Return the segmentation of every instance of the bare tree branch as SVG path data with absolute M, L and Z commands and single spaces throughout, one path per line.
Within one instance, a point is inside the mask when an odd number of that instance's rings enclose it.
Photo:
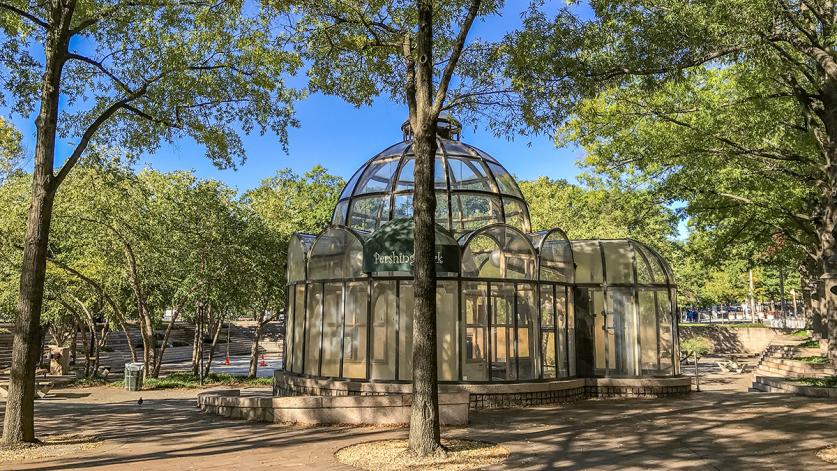
M 467 36 L 478 13 L 481 2 L 481 0 L 472 0 L 467 15 L 458 35 L 451 52 L 449 60 L 441 77 L 437 91 L 431 109 L 431 119 L 435 120 L 441 111 L 448 91 L 449 84 L 464 47 Z
M 43 28 L 48 30 L 52 28 L 49 23 L 43 20 L 32 14 L 18 8 L 12 5 L 2 2 L 0 2 L 0 8 L 11 12 L 30 21 Z

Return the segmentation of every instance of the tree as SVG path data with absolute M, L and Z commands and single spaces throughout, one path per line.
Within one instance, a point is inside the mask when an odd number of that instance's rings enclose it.
M 287 126 L 293 124 L 291 103 L 298 94 L 284 86 L 283 78 L 294 72 L 299 63 L 294 53 L 285 50 L 276 8 L 264 3 L 255 8 L 240 2 L 194 2 L 158 1 L 118 2 L 63 0 L 42 1 L 12 0 L 0 3 L 0 28 L 2 32 L 4 56 L 0 69 L 4 97 L 13 109 L 26 117 L 37 107 L 32 198 L 27 221 L 13 351 L 13 364 L 2 439 L 8 443 L 34 440 L 33 374 L 39 355 L 34 341 L 39 335 L 48 242 L 53 204 L 58 188 L 91 145 L 117 145 L 134 152 L 154 150 L 162 138 L 169 141 L 186 135 L 207 146 L 207 156 L 219 166 L 232 166 L 244 155 L 236 124 L 246 131 L 271 129 L 285 143 Z M 60 137 L 75 142 L 60 168 L 55 168 L 56 139 Z
M 21 136 L 20 132 L 4 119 L 0 117 L 0 183 L 10 176 L 20 163 L 24 154 L 21 142 Z
M 837 311 L 833 297 L 827 294 L 824 281 L 837 278 L 837 97 L 837 59 L 831 38 L 835 25 L 832 2 L 786 0 L 685 2 L 681 0 L 628 1 L 591 1 L 594 18 L 583 22 L 566 9 L 551 18 L 533 9 L 522 31 L 510 37 L 509 73 L 526 98 L 527 121 L 541 128 L 564 124 L 568 106 L 578 112 L 579 120 L 570 125 L 570 137 L 588 146 L 597 168 L 646 176 L 649 181 L 657 180 L 689 203 L 692 214 L 706 214 L 703 224 L 720 227 L 722 234 L 755 242 L 764 250 L 777 232 L 808 255 L 803 264 L 814 311 L 830 318 L 829 329 L 837 329 Z M 837 330 L 830 331 L 832 358 L 837 362 Z M 581 106 L 575 107 L 567 102 L 580 99 Z
M 383 2 L 373 1 L 350 3 L 334 0 L 322 1 L 300 1 L 297 43 L 310 63 L 309 76 L 311 90 L 337 95 L 356 105 L 368 103 L 376 96 L 386 94 L 407 105 L 415 163 L 415 191 L 413 200 L 415 305 L 413 323 L 413 400 L 408 448 L 419 456 L 440 452 L 436 353 L 434 243 L 434 162 L 436 150 L 437 120 L 444 110 L 459 110 L 463 113 L 490 115 L 490 109 L 505 107 L 507 86 L 495 78 L 497 46 L 476 42 L 466 47 L 466 39 L 476 17 L 495 12 L 500 1 L 458 0 L 444 3 L 427 0 Z M 447 57 L 438 57 L 439 51 L 448 51 Z
M 258 351 L 264 327 L 278 315 L 279 311 L 287 307 L 287 271 L 287 250 L 291 235 L 295 232 L 320 233 L 330 222 L 333 211 L 345 182 L 339 177 L 328 174 L 325 168 L 318 165 L 301 176 L 287 169 L 278 171 L 276 175 L 261 182 L 260 186 L 247 192 L 243 198 L 244 206 L 249 209 L 245 217 L 244 237 L 248 248 L 243 259 L 247 263 L 250 304 L 247 309 L 252 312 L 256 327 L 254 331 L 248 376 L 256 377 L 259 360 Z M 290 326 L 285 325 L 286 335 Z

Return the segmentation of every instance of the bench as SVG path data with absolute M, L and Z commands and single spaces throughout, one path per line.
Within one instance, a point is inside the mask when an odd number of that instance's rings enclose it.
M 731 360 L 717 362 L 718 367 L 720 368 L 722 372 L 740 374 L 744 372 L 745 366 L 740 364 L 733 359 L 729 359 Z

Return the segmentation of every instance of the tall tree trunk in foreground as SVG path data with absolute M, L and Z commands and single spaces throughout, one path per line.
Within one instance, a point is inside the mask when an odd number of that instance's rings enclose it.
M 413 392 L 409 437 L 409 449 L 418 456 L 426 456 L 441 450 L 438 398 L 436 335 L 436 283 L 434 253 L 435 237 L 434 222 L 435 208 L 434 167 L 436 147 L 436 122 L 432 112 L 433 91 L 432 24 L 432 1 L 420 0 L 418 4 L 418 25 L 415 54 L 408 56 L 409 69 L 406 87 L 410 111 L 410 122 L 413 133 L 413 151 L 416 157 L 415 168 L 415 194 L 413 204 L 414 216 L 414 270 L 415 302 L 413 318 Z
M 822 201 L 820 205 L 821 211 L 817 223 L 820 258 L 822 262 L 822 298 L 820 303 L 823 320 L 826 324 L 826 333 L 829 341 L 828 356 L 832 365 L 837 365 L 837 71 L 830 69 L 837 69 L 837 65 L 833 58 L 829 57 L 826 85 L 823 87 L 824 91 L 822 116 L 826 132 L 817 134 L 823 153 L 824 160 L 822 169 L 823 173 L 822 181 L 818 182 L 820 188 Z
M 50 10 L 50 24 L 54 26 L 48 31 L 45 47 L 45 66 L 40 94 L 40 108 L 36 123 L 36 139 L 32 191 L 26 226 L 12 354 L 12 363 L 3 430 L 3 442 L 9 444 L 34 441 L 34 375 L 40 356 L 40 320 L 42 307 L 49 232 L 55 194 L 58 183 L 53 175 L 55 140 L 59 101 L 61 72 L 66 58 L 69 39 L 69 25 L 75 5 L 75 1 L 63 2 L 53 1 Z

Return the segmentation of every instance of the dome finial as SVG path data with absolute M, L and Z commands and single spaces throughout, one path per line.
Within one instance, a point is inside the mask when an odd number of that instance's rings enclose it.
M 461 138 L 461 133 L 462 127 L 460 122 L 451 116 L 446 115 L 438 117 L 436 121 L 437 129 L 437 135 L 444 139 L 459 141 Z M 407 119 L 401 126 L 405 142 L 406 141 L 412 140 L 413 134 L 409 119 Z

